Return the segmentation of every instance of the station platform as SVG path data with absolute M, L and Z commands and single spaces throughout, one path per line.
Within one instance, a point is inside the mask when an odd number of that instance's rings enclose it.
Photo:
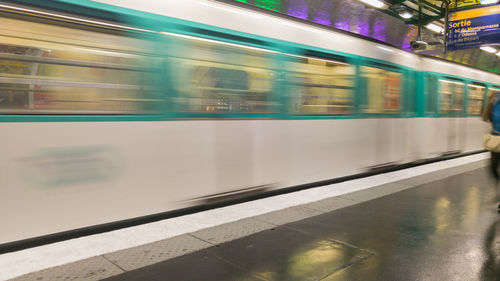
M 484 153 L 341 183 L 263 199 L 151 224 L 62 242 L 17 252 L 0 255 L 0 279 L 15 280 L 293 280 L 500 280 L 500 215 L 496 212 L 500 198 L 500 187 L 496 187 L 487 170 L 488 154 Z M 179 229 L 188 224 L 191 229 Z

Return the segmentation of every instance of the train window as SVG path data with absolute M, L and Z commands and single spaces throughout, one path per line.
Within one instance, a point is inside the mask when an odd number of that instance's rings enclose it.
M 398 72 L 373 67 L 363 66 L 361 68 L 362 77 L 365 81 L 366 93 L 366 102 L 364 106 L 364 113 L 397 113 L 400 111 L 401 105 L 400 95 L 402 86 L 402 74 Z
M 452 114 L 457 115 L 463 113 L 464 103 L 464 84 L 460 82 L 445 80 L 441 79 L 439 80 L 440 94 L 440 114 Z
M 426 79 L 426 90 L 425 94 L 426 102 L 426 113 L 431 114 L 435 113 L 436 109 L 436 100 L 438 92 L 437 87 L 437 77 L 432 75 L 428 75 L 425 79 Z
M 355 70 L 355 66 L 339 61 L 334 61 L 318 58 L 287 55 L 287 71 L 286 78 L 287 92 L 291 97 L 291 111 L 293 114 L 314 115 L 339 115 L 352 113 L 353 107 L 353 102 Z
M 481 115 L 483 106 L 483 101 L 486 90 L 485 86 L 478 84 L 469 84 L 468 87 L 468 114 L 473 115 Z
M 173 72 L 176 90 L 179 94 L 177 110 L 182 112 L 205 113 L 269 113 L 277 110 L 276 102 L 271 99 L 272 83 L 274 76 L 272 56 L 273 52 L 263 49 L 188 36 L 171 34 L 176 46 L 181 49 L 177 57 L 172 58 L 174 70 Z
M 159 93 L 153 89 L 155 72 L 151 70 L 153 60 L 133 52 L 130 46 L 139 46 L 138 40 L 117 35 L 105 34 L 56 26 L 0 18 L 0 37 L 3 41 L 0 45 L 0 114 L 130 114 L 151 112 L 157 104 Z

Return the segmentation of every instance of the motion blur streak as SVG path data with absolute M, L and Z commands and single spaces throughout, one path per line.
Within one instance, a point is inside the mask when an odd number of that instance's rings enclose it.
M 25 7 L 22 13 L 4 6 L 0 18 L 0 186 L 0 201 L 0 244 L 78 228 L 163 212 L 193 205 L 359 173 L 378 166 L 405 163 L 449 153 L 469 152 L 481 149 L 481 136 L 486 127 L 479 118 L 487 94 L 498 91 L 499 76 L 422 57 L 397 49 L 327 30 L 316 29 L 301 23 L 290 25 L 287 19 L 208 1 L 107 1 L 108 5 L 95 6 L 114 16 L 109 21 L 92 19 L 85 9 L 74 9 L 75 15 L 64 15 Z M 242 13 L 257 14 L 260 19 L 241 17 Z

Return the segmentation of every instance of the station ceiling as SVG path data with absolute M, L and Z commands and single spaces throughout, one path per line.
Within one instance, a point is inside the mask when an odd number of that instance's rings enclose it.
M 357 0 L 221 0 L 225 2 L 232 2 L 239 5 L 249 5 L 260 9 L 264 9 L 325 26 L 357 34 L 377 40 L 405 50 L 410 51 L 410 41 L 417 40 L 418 28 L 418 0 L 386 0 L 387 7 L 383 9 L 373 8 Z M 443 52 L 443 35 L 432 31 L 426 28 L 421 28 L 422 40 L 432 44 L 426 49 L 417 53 L 429 55 L 492 72 L 498 73 L 500 68 L 500 57 L 477 49 L 471 49 Z M 443 2 L 435 0 L 422 0 L 422 26 L 432 22 L 444 25 L 440 20 L 444 18 Z M 400 16 L 406 11 L 412 14 L 411 18 L 405 19 Z

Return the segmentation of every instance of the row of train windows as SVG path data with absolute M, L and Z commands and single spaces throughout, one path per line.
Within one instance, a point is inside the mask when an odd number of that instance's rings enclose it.
M 169 58 L 168 63 L 173 69 L 170 82 L 160 75 L 164 62 L 149 46 L 140 40 L 85 31 L 78 31 L 32 23 L 30 35 L 16 28 L 15 20 L 0 18 L 0 34 L 4 42 L 0 46 L 0 114 L 38 113 L 42 114 L 130 114 L 154 112 L 165 105 L 179 112 L 215 113 L 225 112 L 240 113 L 262 113 L 277 112 L 280 102 L 273 97 L 273 86 L 279 82 L 285 87 L 288 109 L 292 114 L 313 115 L 344 115 L 354 112 L 354 93 L 356 77 L 356 67 L 341 60 L 336 61 L 310 56 L 283 55 L 286 65 L 286 71 L 277 71 L 273 59 L 275 52 L 262 49 L 185 36 L 171 36 L 174 49 L 181 50 Z M 397 113 L 401 111 L 403 78 L 402 72 L 361 65 L 359 74 L 366 92 L 360 108 L 364 113 Z M 436 81 L 428 80 L 429 93 L 439 92 L 439 113 L 462 114 L 464 105 L 464 83 L 442 80 Z M 481 111 L 485 87 L 478 85 L 468 85 L 469 107 L 467 113 L 478 115 Z M 166 105 L 161 92 L 173 88 L 178 94 L 171 104 Z M 429 94 L 427 107 L 428 111 L 435 108 L 437 95 Z M 58 34 L 59 43 L 63 37 L 64 44 L 58 43 L 53 34 Z M 80 46 L 83 41 L 88 42 L 85 47 Z M 123 46 L 142 46 L 136 48 Z
M 353 111 L 353 98 L 355 75 L 355 67 L 344 62 L 301 56 L 287 55 L 287 72 L 274 70 L 270 51 L 222 44 L 209 41 L 183 38 L 176 40 L 176 48 L 183 50 L 181 56 L 171 57 L 170 62 L 176 69 L 171 73 L 174 86 L 179 95 L 175 100 L 174 109 L 185 112 L 235 112 L 266 113 L 275 111 L 278 107 L 278 102 L 272 99 L 272 88 L 275 81 L 283 81 L 290 101 L 289 109 L 295 114 L 334 115 L 348 114 Z M 162 101 L 157 85 L 161 83 L 158 74 L 158 60 L 117 52 L 113 53 L 89 48 L 77 50 L 63 46 L 52 46 L 48 48 L 2 44 L 0 48 L 0 109 L 2 113 L 132 113 L 153 111 Z M 361 70 L 369 90 L 365 111 L 370 113 L 397 112 L 400 106 L 401 73 L 365 66 Z
M 467 85 L 463 82 L 459 80 L 451 80 L 439 79 L 434 76 L 429 76 L 426 78 L 427 90 L 426 94 L 427 96 L 426 113 L 431 113 L 450 114 L 455 115 L 464 113 L 465 90 L 467 90 L 468 100 L 467 113 L 471 115 L 481 115 L 483 108 L 487 89 L 488 91 L 487 96 L 490 96 L 500 92 L 500 90 L 495 88 L 487 88 L 484 84 L 478 83 L 472 83 Z M 440 96 L 431 93 L 440 92 Z

